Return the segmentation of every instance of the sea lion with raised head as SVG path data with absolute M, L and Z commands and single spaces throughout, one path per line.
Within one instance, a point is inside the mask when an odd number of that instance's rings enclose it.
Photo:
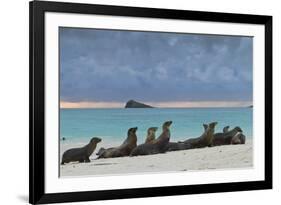
M 127 133 L 127 137 L 126 139 L 120 146 L 116 147 L 109 148 L 107 149 L 101 148 L 98 153 L 99 153 L 98 159 L 101 158 L 111 158 L 120 157 L 129 156 L 131 152 L 137 145 L 137 134 L 136 136 L 137 127 L 133 127 L 135 128 L 130 128 Z
M 184 150 L 188 149 L 201 148 L 209 146 L 212 143 L 215 127 L 217 123 L 218 122 L 213 122 L 208 124 L 203 124 L 204 130 L 203 134 L 200 137 L 188 139 L 182 142 L 170 142 L 169 145 L 169 151 Z
M 78 161 L 79 162 L 90 162 L 89 156 L 90 158 L 90 156 L 94 151 L 96 149 L 97 143 L 98 143 L 102 140 L 99 138 L 95 137 L 90 140 L 90 141 L 86 146 L 79 148 L 73 148 L 66 151 L 63 154 L 61 163 L 62 165 L 66 163 Z
M 234 128 L 223 133 L 215 133 L 213 139 L 213 141 L 211 146 L 228 145 L 230 145 L 233 137 L 239 132 L 241 133 L 243 132 L 241 128 L 237 126 L 237 127 Z
M 196 138 L 192 138 L 184 141 L 184 143 L 189 144 L 190 144 L 191 148 L 200 148 L 209 146 L 212 143 L 214 135 L 215 127 L 217 124 L 217 122 L 212 122 L 208 124 L 209 125 L 203 124 L 204 128 L 204 132 L 200 137 Z
M 155 134 L 158 128 L 156 127 L 150 127 L 147 131 L 147 136 L 145 142 L 146 143 L 154 143 L 155 142 L 155 138 L 156 138 Z
M 130 156 L 147 155 L 153 154 L 164 153 L 168 150 L 168 146 L 170 138 L 170 127 L 172 123 L 172 121 L 166 121 L 162 126 L 162 134 L 152 143 L 148 143 L 142 144 L 133 149 L 130 155 Z

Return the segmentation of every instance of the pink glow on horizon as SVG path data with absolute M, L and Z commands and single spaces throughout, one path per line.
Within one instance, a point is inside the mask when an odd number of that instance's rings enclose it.
M 221 107 L 246 107 L 252 105 L 252 102 L 244 101 L 187 101 L 185 102 L 140 102 L 159 108 L 196 108 Z M 60 104 L 60 108 L 124 108 L 124 107 L 126 103 L 124 102 L 75 102 L 71 102 L 61 101 Z

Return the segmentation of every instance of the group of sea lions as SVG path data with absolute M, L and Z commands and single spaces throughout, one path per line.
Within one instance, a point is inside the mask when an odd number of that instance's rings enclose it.
M 156 138 L 157 127 L 152 127 L 148 128 L 145 142 L 143 144 L 137 145 L 137 137 L 136 132 L 138 128 L 134 127 L 129 129 L 125 140 L 120 146 L 107 148 L 106 149 L 102 147 L 96 154 L 98 156 L 97 159 L 104 158 L 111 158 L 128 156 L 149 155 L 153 154 L 164 153 L 168 151 L 172 151 L 183 150 L 207 147 L 223 145 L 238 144 L 245 144 L 246 137 L 240 127 L 236 127 L 230 130 L 229 131 L 229 126 L 223 127 L 223 132 L 215 133 L 215 127 L 217 124 L 217 122 L 212 122 L 208 124 L 203 124 L 204 129 L 203 133 L 200 137 L 188 139 L 184 141 L 174 142 L 170 142 L 171 133 L 170 132 L 170 127 L 173 121 L 165 121 L 162 126 L 162 133 Z M 86 146 L 80 148 L 76 148 L 70 149 L 64 152 L 62 158 L 61 164 L 63 164 L 75 161 L 82 162 L 90 162 L 89 158 L 96 148 L 97 144 L 102 140 L 94 136 Z
M 245 144 L 246 138 L 241 128 L 240 127 L 236 127 L 230 130 L 229 131 L 229 126 L 227 126 L 223 128 L 223 132 L 215 133 L 214 133 L 217 122 L 213 122 L 208 124 L 203 124 L 204 130 L 203 134 L 200 136 L 201 137 L 188 139 L 182 142 L 170 142 L 169 145 L 169 151 L 183 150 L 190 149 L 208 147 L 224 145 L 239 144 Z

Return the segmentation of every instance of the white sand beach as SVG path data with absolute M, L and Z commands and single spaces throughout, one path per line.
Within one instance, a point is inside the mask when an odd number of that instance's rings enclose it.
M 150 155 L 146 156 L 128 157 L 101 159 L 94 159 L 96 158 L 95 154 L 91 155 L 91 163 L 71 163 L 64 165 L 60 165 L 61 177 L 67 176 L 104 175 L 110 174 L 110 175 L 134 173 L 156 172 L 169 171 L 184 171 L 207 170 L 219 169 L 244 168 L 253 167 L 253 148 L 251 140 L 247 140 L 246 144 L 242 145 L 229 145 L 187 150 L 170 152 L 162 154 Z

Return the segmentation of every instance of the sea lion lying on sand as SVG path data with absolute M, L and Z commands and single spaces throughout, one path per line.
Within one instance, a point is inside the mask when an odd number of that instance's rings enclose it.
M 111 158 L 120 157 L 129 156 L 131 152 L 137 145 L 137 137 L 136 135 L 137 127 L 133 127 L 135 128 L 130 128 L 128 131 L 126 140 L 123 143 L 123 144 L 117 147 L 108 148 L 108 149 L 101 148 L 97 154 L 99 154 L 98 159 L 101 158 Z
M 156 139 L 155 134 L 158 128 L 156 127 L 150 127 L 147 131 L 147 136 L 145 142 L 146 143 L 154 143 L 155 141 L 155 137 Z
M 142 144 L 133 149 L 130 155 L 130 156 L 147 155 L 153 154 L 164 153 L 168 150 L 168 145 L 170 138 L 170 129 L 169 131 L 170 126 L 172 123 L 172 121 L 168 121 L 164 123 L 162 127 L 163 130 L 161 135 L 152 143 L 148 143 Z
M 62 163 L 61 161 L 62 166 L 63 164 L 76 161 L 81 162 L 90 162 L 89 156 L 90 158 L 90 156 L 94 151 L 96 149 L 97 143 L 98 143 L 102 140 L 99 138 L 95 137 L 90 140 L 90 142 L 85 146 L 80 148 L 76 148 L 70 149 L 64 152 L 62 158 Z
M 169 143 L 168 147 L 169 145 L 168 151 L 172 151 L 183 150 L 191 149 L 192 148 L 191 144 L 182 142 L 169 142 Z
M 213 139 L 212 145 L 211 146 L 228 145 L 230 145 L 232 141 L 232 139 L 238 132 L 241 133 L 243 132 L 241 128 L 237 126 L 238 127 L 233 128 L 233 129 L 228 131 L 227 129 L 226 132 L 222 133 L 215 133 Z M 234 140 L 237 142 L 238 142 L 238 140 Z M 245 143 L 245 140 L 244 141 Z
M 192 138 L 184 141 L 184 143 L 192 145 L 191 146 L 191 148 L 200 148 L 205 147 L 211 145 L 211 144 L 213 140 L 214 135 L 215 127 L 217 124 L 217 122 L 213 122 L 208 124 L 203 124 L 204 130 L 204 132 L 200 137 L 196 138 Z
M 188 149 L 201 148 L 209 146 L 212 143 L 215 127 L 217 123 L 218 122 L 213 122 L 208 124 L 203 124 L 204 129 L 204 133 L 199 137 L 197 138 L 193 138 L 186 140 L 182 142 L 170 142 L 169 145 L 169 151 L 184 150 Z
M 245 144 L 246 138 L 246 136 L 241 132 L 237 132 L 232 138 L 230 144 Z M 223 133 L 225 133 L 229 131 L 229 126 L 227 126 L 223 128 Z

